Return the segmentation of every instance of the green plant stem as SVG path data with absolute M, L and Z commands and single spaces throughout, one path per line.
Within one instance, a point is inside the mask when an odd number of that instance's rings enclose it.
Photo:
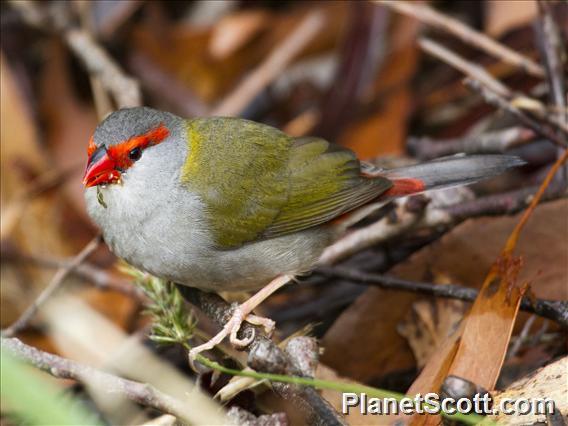
M 403 394 L 354 383 L 345 383 L 304 377 L 284 375 L 251 371 L 238 370 L 225 367 L 201 355 L 197 355 L 197 361 L 210 368 L 229 375 L 253 378 L 260 380 L 266 380 L 308 386 L 318 389 L 329 389 L 345 393 L 348 392 L 360 394 L 363 393 L 370 397 L 381 398 L 393 398 L 398 401 L 407 396 Z M 475 414 L 452 414 L 440 413 L 445 417 L 473 425 L 482 422 L 486 425 L 490 424 L 485 417 Z M 188 344 L 184 343 L 184 347 L 189 350 L 190 348 Z

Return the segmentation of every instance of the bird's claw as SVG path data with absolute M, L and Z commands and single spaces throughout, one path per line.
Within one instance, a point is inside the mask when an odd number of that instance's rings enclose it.
M 262 317 L 252 314 L 248 314 L 243 310 L 241 306 L 237 306 L 229 320 L 220 332 L 208 341 L 201 345 L 191 349 L 188 355 L 190 363 L 194 368 L 194 362 L 200 353 L 212 349 L 223 341 L 225 337 L 229 336 L 230 343 L 235 347 L 241 349 L 249 345 L 253 341 L 256 336 L 256 332 L 254 328 L 249 328 L 250 332 L 248 336 L 239 339 L 238 334 L 242 324 L 245 320 L 253 325 L 262 326 L 267 334 L 271 335 L 275 327 L 275 322 L 268 318 Z

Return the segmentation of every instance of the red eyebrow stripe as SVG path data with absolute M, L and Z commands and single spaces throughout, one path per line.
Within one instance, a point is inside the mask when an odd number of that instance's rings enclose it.
M 118 166 L 122 168 L 128 168 L 133 162 L 128 157 L 128 153 L 133 149 L 137 147 L 143 149 L 149 146 L 157 145 L 169 136 L 170 133 L 167 127 L 163 123 L 144 134 L 136 136 L 118 144 L 111 146 L 107 149 L 107 154 L 116 161 Z

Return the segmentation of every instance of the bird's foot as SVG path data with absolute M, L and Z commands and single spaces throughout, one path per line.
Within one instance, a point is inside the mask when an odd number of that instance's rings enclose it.
M 276 278 L 252 297 L 242 304 L 236 307 L 231 317 L 220 332 L 207 342 L 190 350 L 189 353 L 189 361 L 193 367 L 195 360 L 200 353 L 212 349 L 219 344 L 228 336 L 232 345 L 238 348 L 243 348 L 247 346 L 254 340 L 256 333 L 254 328 L 251 328 L 249 335 L 243 338 L 239 338 L 237 334 L 244 320 L 252 324 L 263 327 L 267 334 L 271 335 L 276 324 L 271 319 L 262 317 L 252 314 L 253 310 L 272 293 L 294 278 L 290 275 L 283 275 Z
M 191 349 L 189 353 L 189 358 L 192 364 L 199 353 L 212 349 L 223 341 L 225 337 L 229 336 L 230 343 L 237 348 L 243 348 L 247 346 L 254 340 L 256 333 L 253 327 L 251 328 L 248 336 L 241 338 L 237 335 L 243 322 L 246 321 L 254 325 L 262 326 L 267 334 L 271 335 L 275 326 L 275 322 L 271 319 L 248 313 L 244 310 L 241 304 L 234 311 L 231 317 L 220 332 L 208 341 L 203 344 Z

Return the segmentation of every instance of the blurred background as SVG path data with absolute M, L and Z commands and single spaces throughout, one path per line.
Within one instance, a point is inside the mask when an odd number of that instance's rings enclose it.
M 130 1 L 0 2 L 1 56 L 1 325 L 3 329 L 16 320 L 60 269 L 94 237 L 97 231 L 85 213 L 81 179 L 86 160 L 87 143 L 97 123 L 113 109 L 140 103 L 183 116 L 233 115 L 269 124 L 295 136 L 316 135 L 353 149 L 359 157 L 386 166 L 426 160 L 467 150 L 470 139 L 479 151 L 481 135 L 510 131 L 510 142 L 485 151 L 506 151 L 527 160 L 527 167 L 474 187 L 466 200 L 537 186 L 558 155 L 558 146 L 488 103 L 481 95 L 463 86 L 464 73 L 421 49 L 418 38 L 428 36 L 473 64 L 481 66 L 514 93 L 527 93 L 548 107 L 555 103 L 546 74 L 541 19 L 555 18 L 561 40 L 566 41 L 568 16 L 565 2 L 546 2 L 545 14 L 534 1 L 434 1 L 428 5 L 529 58 L 536 68 L 520 66 L 498 59 L 447 31 L 385 5 L 361 1 Z M 405 392 L 442 335 L 455 326 L 466 308 L 433 304 L 410 294 L 385 291 L 315 274 L 302 286 L 290 286 L 268 302 L 263 312 L 276 320 L 281 338 L 309 326 L 324 348 L 323 362 L 338 373 L 361 382 Z M 448 228 L 418 230 L 356 254 L 346 265 L 366 271 L 390 273 L 405 278 L 478 287 L 518 218 L 498 217 L 472 219 L 447 234 Z M 143 314 L 143 301 L 129 279 L 116 269 L 116 258 L 102 245 L 66 280 L 65 289 L 126 335 L 142 334 L 149 321 Z M 521 279 L 534 285 L 533 292 L 542 299 L 568 300 L 567 204 L 563 199 L 539 207 L 520 244 L 525 264 Z M 501 379 L 504 385 L 566 353 L 566 337 L 554 323 L 523 314 L 513 335 L 521 334 L 526 320 L 532 318 L 527 334 L 535 339 L 509 356 Z M 49 313 L 35 318 L 17 336 L 34 347 L 87 361 L 92 359 L 68 347 L 48 332 Z M 182 351 L 160 349 L 159 357 L 189 373 Z M 234 402 L 256 413 L 264 411 L 251 394 Z M 544 115 L 565 114 L 565 102 L 547 110 Z M 417 341 L 416 330 L 430 329 L 429 341 Z M 90 340 L 105 342 L 99 331 Z M 63 322 L 77 319 L 71 310 Z M 491 139 L 504 141 L 504 132 Z M 374 219 L 390 214 L 383 210 Z

